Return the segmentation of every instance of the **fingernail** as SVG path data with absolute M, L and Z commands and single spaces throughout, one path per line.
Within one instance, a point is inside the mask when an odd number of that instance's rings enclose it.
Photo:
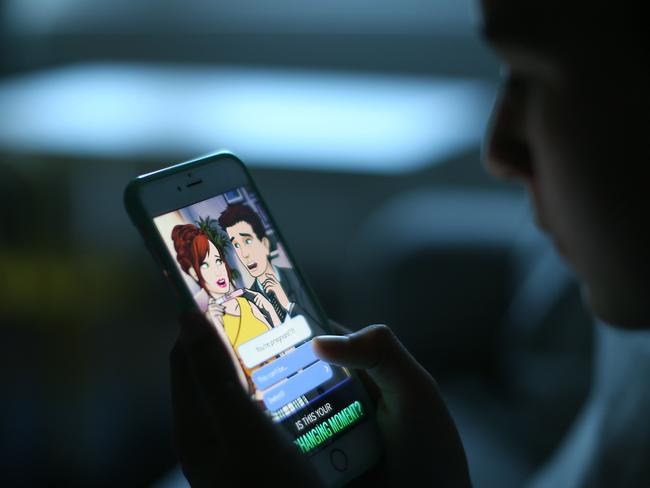
M 325 343 L 339 343 L 348 342 L 350 338 L 346 335 L 322 335 L 314 338 L 315 341 Z
M 326 353 L 329 351 L 339 349 L 346 346 L 350 340 L 348 336 L 344 335 L 324 335 L 313 338 L 313 343 L 316 348 L 315 352 L 318 353 L 318 349 L 319 350 Z

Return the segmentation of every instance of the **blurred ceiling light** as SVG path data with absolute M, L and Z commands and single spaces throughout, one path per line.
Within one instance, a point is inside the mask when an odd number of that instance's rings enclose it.
M 181 155 L 190 156 L 226 147 L 253 165 L 266 166 L 377 172 L 395 172 L 413 170 L 441 161 L 461 151 L 476 147 L 484 129 L 493 94 L 492 87 L 478 81 L 382 75 L 265 69 L 152 66 L 121 64 L 79 65 L 6 79 L 0 85 L 0 149 L 31 153 L 114 158 L 151 157 L 167 162 Z

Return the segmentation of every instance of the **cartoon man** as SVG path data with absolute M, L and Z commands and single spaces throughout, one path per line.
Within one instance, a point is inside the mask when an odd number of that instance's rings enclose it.
M 301 285 L 297 275 L 292 269 L 274 266 L 269 259 L 270 249 L 270 242 L 266 234 L 263 223 L 257 213 L 245 204 L 240 203 L 231 205 L 222 213 L 218 220 L 219 224 L 227 233 L 240 261 L 255 279 L 251 289 L 264 295 L 270 301 L 281 320 L 285 320 L 287 316 L 292 317 L 302 314 L 310 323 L 315 323 L 317 315 Z

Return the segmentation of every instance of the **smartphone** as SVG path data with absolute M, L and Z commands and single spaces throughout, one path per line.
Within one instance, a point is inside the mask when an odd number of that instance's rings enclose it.
M 231 153 L 221 152 L 140 176 L 130 182 L 125 191 L 125 203 L 128 213 L 163 272 L 173 287 L 182 307 L 195 307 L 208 318 L 225 344 L 240 378 L 241 386 L 272 420 L 288 431 L 293 441 L 313 465 L 326 485 L 339 486 L 357 477 L 377 462 L 380 454 L 380 445 L 371 402 L 359 379 L 349 370 L 322 362 L 315 355 L 310 341 L 314 336 L 331 333 L 327 320 L 316 298 L 299 270 L 270 212 L 244 164 Z

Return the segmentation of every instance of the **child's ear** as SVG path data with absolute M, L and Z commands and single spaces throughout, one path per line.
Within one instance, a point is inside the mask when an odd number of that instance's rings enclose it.
M 270 241 L 267 237 L 263 237 L 261 241 L 264 246 L 266 247 L 267 251 L 270 251 Z

